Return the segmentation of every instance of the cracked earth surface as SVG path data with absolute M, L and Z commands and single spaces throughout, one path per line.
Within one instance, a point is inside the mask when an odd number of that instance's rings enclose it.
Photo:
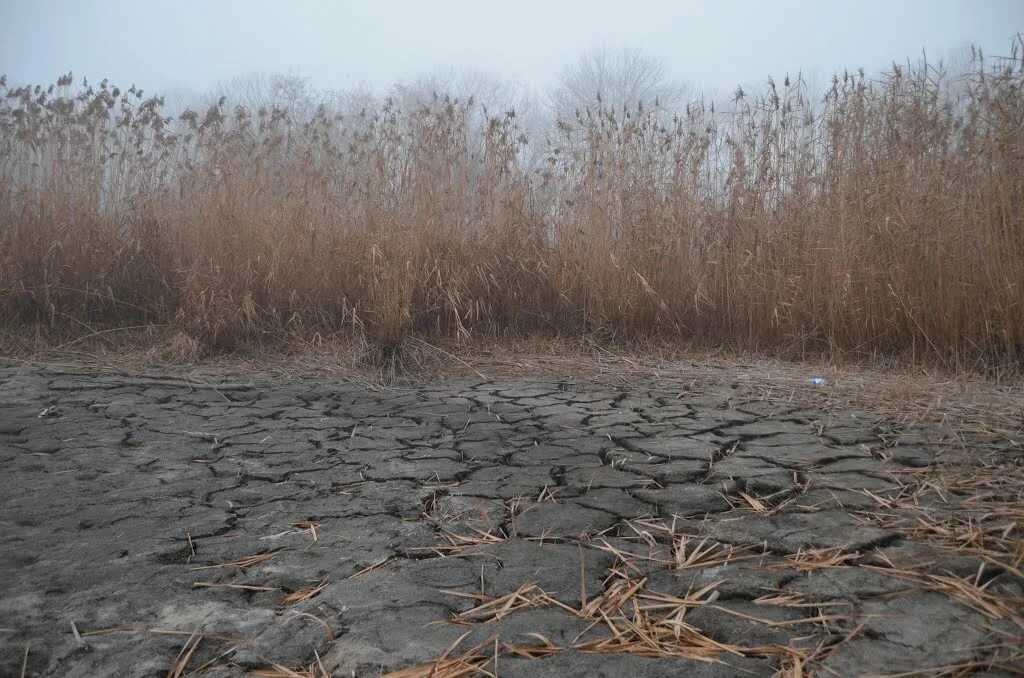
M 408 668 L 488 671 L 502 676 L 823 675 L 863 675 L 958 667 L 987 675 L 1013 675 L 1021 644 L 1020 447 L 997 437 L 962 438 L 938 425 L 900 426 L 865 412 L 829 412 L 799 403 L 749 399 L 724 387 L 698 391 L 659 381 L 626 389 L 594 383 L 465 380 L 380 390 L 327 382 L 282 383 L 245 376 L 216 381 L 4 367 L 0 379 L 0 675 L 98 676 L 231 675 L 264 670 L 263 675 L 374 675 Z M 941 489 L 928 475 L 939 463 L 995 469 L 994 479 Z

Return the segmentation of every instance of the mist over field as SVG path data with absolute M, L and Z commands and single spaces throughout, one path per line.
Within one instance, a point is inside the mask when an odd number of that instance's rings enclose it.
M 43 84 L 70 70 L 95 82 L 105 77 L 125 88 L 134 84 L 165 95 L 173 91 L 191 103 L 241 76 L 297 73 L 319 90 L 369 90 L 381 97 L 397 84 L 408 84 L 426 76 L 467 71 L 484 74 L 521 94 L 543 100 L 558 83 L 563 69 L 594 49 L 639 48 L 662 65 L 668 78 L 712 96 L 728 96 L 739 86 L 750 88 L 800 72 L 823 88 L 834 73 L 862 68 L 871 73 L 927 52 L 932 59 L 963 59 L 973 43 L 992 55 L 1004 53 L 1024 22 L 1024 7 L 1013 0 L 930 2 L 920 0 L 810 3 L 799 0 L 759 3 L 730 0 L 712 3 L 647 0 L 626 6 L 608 0 L 552 2 L 525 0 L 512 7 L 488 7 L 464 0 L 428 4 L 408 1 L 378 2 L 295 2 L 285 10 L 269 0 L 181 1 L 169 8 L 155 3 L 58 0 L 42 3 L 0 2 L 0 24 L 7 27 L 0 45 L 0 62 L 12 83 Z
M 394 360 L 413 337 L 429 341 L 541 336 L 611 344 L 653 339 L 772 351 L 780 355 L 888 356 L 974 368 L 1014 368 L 1024 357 L 1024 64 L 1018 30 L 1024 23 L 1018 3 L 867 3 L 856 6 L 651 4 L 629 9 L 573 4 L 496 12 L 469 5 L 302 3 L 290 14 L 260 3 L 186 3 L 165 8 L 99 2 L 2 7 L 3 24 L 13 27 L 0 55 L 0 321 L 56 342 L 127 328 L 158 327 L 204 350 L 335 337 L 354 338 L 378 359 Z

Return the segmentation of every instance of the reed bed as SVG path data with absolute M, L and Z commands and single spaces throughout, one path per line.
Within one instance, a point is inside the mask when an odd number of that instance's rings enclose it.
M 876 75 L 843 73 L 820 99 L 799 79 L 768 83 L 760 93 L 737 92 L 725 110 L 697 100 L 679 112 L 652 105 L 613 111 L 602 105 L 552 122 L 547 132 L 527 139 L 512 111 L 494 114 L 473 101 L 444 96 L 404 108 L 387 99 L 373 110 L 345 110 L 324 104 L 305 114 L 278 109 L 248 110 L 225 99 L 205 110 L 167 116 L 160 97 L 106 83 L 77 85 L 69 73 L 51 86 L 15 87 L 0 79 L 0 324 L 59 342 L 129 328 L 156 326 L 190 338 L 208 350 L 351 335 L 378 361 L 395 362 L 417 341 L 539 336 L 615 343 L 654 338 L 766 351 L 790 358 L 818 354 L 887 357 L 984 370 L 1020 368 L 1024 355 L 1024 62 L 1016 44 L 1008 58 L 974 60 L 958 72 L 922 59 Z

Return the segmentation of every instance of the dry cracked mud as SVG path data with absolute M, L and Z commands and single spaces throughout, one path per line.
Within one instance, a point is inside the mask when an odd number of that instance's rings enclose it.
M 0 674 L 36 676 L 327 675 L 398 675 L 605 676 L 859 675 L 909 672 L 1013 675 L 1021 671 L 1022 599 L 1021 452 L 1012 439 L 951 431 L 937 424 L 899 425 L 863 411 L 828 412 L 813 406 L 744 397 L 724 387 L 698 391 L 665 381 L 624 388 L 586 382 L 453 380 L 402 388 L 370 388 L 327 382 L 284 383 L 253 376 L 201 380 L 46 368 L 2 368 L 0 377 Z

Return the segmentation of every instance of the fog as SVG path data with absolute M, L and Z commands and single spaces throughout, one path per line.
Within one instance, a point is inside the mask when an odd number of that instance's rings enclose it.
M 589 50 L 631 48 L 662 64 L 665 78 L 696 92 L 725 93 L 799 71 L 811 81 L 826 82 L 833 72 L 863 67 L 869 72 L 928 53 L 929 57 L 958 59 L 971 43 L 994 55 L 1007 52 L 1015 34 L 1024 29 L 1024 4 L 1018 0 L 863 2 L 689 2 L 523 1 L 500 4 L 476 2 L 306 2 L 288 3 L 240 0 L 124 3 L 116 1 L 55 0 L 35 2 L 6 0 L 0 4 L 0 69 L 12 83 L 47 84 L 66 72 L 95 81 L 104 78 L 126 87 L 131 84 L 190 100 L 251 74 L 293 73 L 320 90 L 356 90 L 366 93 L 387 93 L 394 84 L 425 78 L 448 79 L 468 71 L 481 81 L 545 97 L 566 67 Z

